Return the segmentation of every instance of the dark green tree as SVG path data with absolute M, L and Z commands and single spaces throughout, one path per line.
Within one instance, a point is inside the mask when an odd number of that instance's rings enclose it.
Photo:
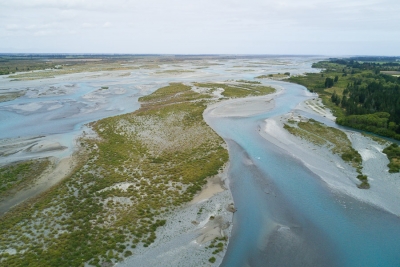
M 338 82 L 339 77 L 336 75 L 334 79 L 334 82 Z
M 328 76 L 325 80 L 325 87 L 327 88 L 331 88 L 334 84 L 334 80 L 332 78 L 328 78 Z

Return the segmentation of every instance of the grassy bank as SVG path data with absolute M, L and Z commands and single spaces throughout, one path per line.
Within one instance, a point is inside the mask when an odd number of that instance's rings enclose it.
M 280 73 L 275 74 L 261 75 L 254 78 L 258 79 L 272 79 L 279 80 L 286 79 L 290 77 L 290 73 L 288 72 L 286 72 L 282 74 Z
M 332 110 L 332 113 L 337 117 L 336 122 L 338 124 L 383 136 L 400 140 L 400 78 L 393 75 L 400 70 L 400 64 L 396 61 L 390 58 L 377 59 L 372 57 L 367 61 L 363 58 L 337 59 L 315 63 L 313 67 L 322 69 L 321 73 L 308 73 L 303 76 L 294 76 L 290 77 L 289 81 L 303 85 L 313 92 L 317 92 L 322 100 L 325 106 Z M 399 164 L 391 155 L 392 149 L 387 147 L 390 172 L 396 172 Z
M 4 102 L 11 101 L 20 97 L 24 95 L 26 93 L 24 92 L 12 92 L 8 93 L 1 93 L 0 96 L 0 102 Z
M 357 186 L 362 189 L 367 189 L 370 187 L 366 176 L 362 174 L 362 160 L 361 156 L 352 146 L 350 141 L 345 133 L 335 128 L 327 126 L 310 118 L 308 121 L 300 121 L 288 120 L 288 123 L 284 125 L 285 129 L 292 134 L 316 145 L 319 146 L 328 148 L 332 153 L 337 154 L 346 162 L 356 169 L 359 174 L 357 177 L 361 182 L 361 184 Z
M 227 98 L 241 98 L 251 96 L 259 96 L 269 94 L 275 92 L 275 89 L 269 86 L 261 85 L 255 82 L 241 80 L 235 83 L 195 83 L 194 85 L 198 87 L 209 88 L 213 90 L 220 88 L 223 89 L 222 95 Z
M 15 193 L 16 192 L 32 184 L 35 178 L 40 176 L 43 172 L 47 170 L 51 165 L 50 160 L 46 159 L 40 159 L 38 160 L 33 160 L 21 162 L 16 163 L 4 166 L 0 168 L 0 200 Z

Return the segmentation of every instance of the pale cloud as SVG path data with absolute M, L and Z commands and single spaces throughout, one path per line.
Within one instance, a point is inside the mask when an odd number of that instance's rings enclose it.
M 111 26 L 111 23 L 109 22 L 105 22 L 103 25 L 104 28 L 107 28 Z
M 80 25 L 84 28 L 91 28 L 95 27 L 95 25 L 90 23 L 83 23 Z
M 398 54 L 399 41 L 400 5 L 397 0 L 302 0 L 246 0 L 209 0 L 195 1 L 172 0 L 168 1 L 158 0 L 115 0 L 111 1 L 65 0 L 0 0 L 0 38 L 7 37 L 7 42 L 0 43 L 0 52 L 5 52 L 10 46 L 21 47 L 22 40 L 29 38 L 29 42 L 24 42 L 26 50 L 38 51 L 39 47 L 54 52 L 105 52 L 128 53 L 256 53 L 269 54 L 273 53 L 302 54 Z M 71 41 L 67 36 L 72 33 L 78 37 Z M 46 42 L 44 36 L 52 36 L 52 42 Z
M 52 31 L 46 30 L 41 30 L 33 32 L 33 35 L 36 36 L 43 36 L 52 35 L 53 33 Z
M 17 30 L 21 27 L 19 25 L 15 24 L 9 24 L 4 27 L 8 30 L 14 31 L 12 30 Z

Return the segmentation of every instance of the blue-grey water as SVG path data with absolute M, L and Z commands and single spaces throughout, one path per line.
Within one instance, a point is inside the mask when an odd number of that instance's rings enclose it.
M 292 84 L 274 82 L 286 88 L 286 92 L 276 99 L 276 108 L 264 114 L 243 118 L 209 118 L 208 122 L 228 143 L 231 163 L 230 176 L 230 185 L 237 210 L 234 216 L 234 223 L 232 235 L 222 266 L 226 267 L 243 266 L 394 266 L 400 266 L 400 218 L 346 196 L 331 192 L 325 184 L 299 161 L 284 153 L 259 135 L 258 130 L 264 119 L 288 112 L 300 102 L 307 98 L 304 87 Z

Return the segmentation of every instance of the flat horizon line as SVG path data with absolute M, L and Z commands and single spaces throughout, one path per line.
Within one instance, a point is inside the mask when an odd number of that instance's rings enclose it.
M 272 57 L 336 57 L 369 57 L 373 58 L 377 57 L 386 58 L 400 58 L 400 56 L 396 56 L 394 55 L 390 56 L 386 55 L 337 55 L 315 54 L 244 54 L 233 54 L 203 53 L 205 54 L 199 53 L 190 54 L 186 53 L 178 54 L 170 53 L 62 53 L 64 52 L 51 53 L 31 52 L 33 53 L 25 52 L 9 52 L 11 53 L 4 52 L 0 52 L 0 56 L 140 56 L 177 57 L 183 57 L 187 56 L 198 57 L 208 57 L 206 56 L 220 57 L 267 57 L 265 56 Z

